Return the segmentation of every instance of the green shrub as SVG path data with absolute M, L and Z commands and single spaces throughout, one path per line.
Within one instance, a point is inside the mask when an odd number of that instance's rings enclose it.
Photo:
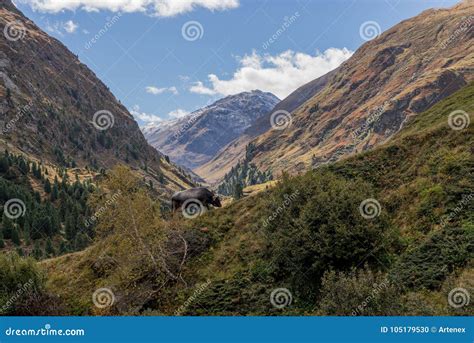
M 401 308 L 401 295 L 396 284 L 391 281 L 386 274 L 379 272 L 374 272 L 367 268 L 357 270 L 355 268 L 348 272 L 340 272 L 330 271 L 325 274 L 322 281 L 321 298 L 319 305 L 319 312 L 323 315 L 351 315 L 355 316 L 362 315 L 367 316 L 372 315 L 395 315 L 399 313 Z

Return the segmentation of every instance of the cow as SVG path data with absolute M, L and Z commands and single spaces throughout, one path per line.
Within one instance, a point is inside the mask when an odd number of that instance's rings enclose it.
M 197 210 L 199 214 L 204 211 L 204 208 L 209 209 L 210 205 L 217 207 L 221 207 L 222 205 L 218 196 L 207 188 L 205 187 L 199 187 L 177 192 L 173 195 L 171 199 L 172 205 L 172 211 L 174 212 L 181 208 L 184 204 L 185 208 L 183 210 L 187 212 L 188 204 L 191 208 L 193 205 L 194 207 L 198 206 Z M 193 212 L 197 212 L 195 208 L 190 210 Z

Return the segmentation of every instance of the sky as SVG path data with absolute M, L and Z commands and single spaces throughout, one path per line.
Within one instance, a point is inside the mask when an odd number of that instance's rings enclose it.
M 113 93 L 130 111 L 141 126 L 184 116 L 225 96 L 255 89 L 271 92 L 282 99 L 300 86 L 326 73 L 339 65 L 364 43 L 403 20 L 412 17 L 429 8 L 451 7 L 456 0 L 13 0 L 17 7 L 44 30 L 61 41 L 108 86 Z

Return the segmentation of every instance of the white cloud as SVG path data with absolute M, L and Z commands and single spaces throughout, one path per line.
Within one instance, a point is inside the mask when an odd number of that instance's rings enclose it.
M 185 110 L 181 109 L 176 109 L 176 110 L 169 112 L 168 115 L 173 118 L 181 118 L 189 114 L 189 112 Z
M 275 56 L 269 55 L 260 55 L 254 52 L 239 59 L 240 66 L 234 73 L 231 79 L 226 80 L 220 79 L 216 74 L 209 74 L 208 78 L 210 85 L 206 87 L 201 81 L 195 82 L 189 90 L 195 93 L 209 95 L 230 95 L 239 93 L 245 91 L 250 91 L 256 89 L 271 92 L 282 99 L 302 85 L 315 79 L 334 69 L 351 56 L 353 52 L 347 49 L 330 48 L 322 53 L 317 52 L 314 56 L 307 54 L 290 50 Z
M 35 10 L 39 11 L 56 13 L 65 10 L 75 10 L 80 9 L 91 12 L 91 11 L 108 10 L 115 12 L 124 12 L 128 13 L 135 12 L 140 12 L 149 13 L 155 16 L 166 17 L 170 17 L 189 12 L 199 7 L 207 9 L 212 11 L 219 10 L 233 9 L 239 6 L 239 0 L 18 0 L 18 2 L 29 4 Z
M 70 33 L 74 33 L 76 31 L 79 26 L 79 25 L 75 23 L 71 20 L 69 20 L 65 23 L 64 23 L 63 27 L 66 31 L 66 32 Z
M 154 123 L 161 122 L 163 119 L 156 115 L 152 114 L 148 114 L 144 112 L 141 112 L 140 109 L 139 105 L 135 105 L 129 110 L 135 119 L 138 119 L 146 123 Z
M 157 95 L 161 94 L 165 92 L 169 92 L 175 95 L 179 94 L 178 93 L 178 91 L 176 87 L 175 86 L 169 87 L 160 88 L 153 86 L 148 86 L 145 88 L 147 93 L 155 95 Z
M 63 36 L 65 32 L 69 33 L 73 33 L 78 29 L 79 25 L 71 20 L 69 20 L 65 22 L 59 21 L 51 22 L 48 20 L 44 21 L 45 28 L 48 32 Z

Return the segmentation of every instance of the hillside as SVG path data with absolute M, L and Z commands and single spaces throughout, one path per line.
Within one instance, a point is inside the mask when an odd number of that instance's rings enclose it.
M 243 132 L 261 117 L 268 113 L 280 100 L 272 94 L 256 90 L 251 92 L 244 92 L 221 99 L 210 105 L 196 111 L 185 117 L 152 125 L 142 129 L 149 143 L 160 151 L 169 156 L 172 161 L 189 169 L 195 169 L 212 159 L 219 150 L 231 141 L 241 136 Z
M 160 194 L 167 194 L 192 184 L 180 170 L 166 161 L 161 154 L 148 145 L 137 124 L 126 108 L 115 98 L 106 85 L 101 82 L 89 68 L 85 65 L 61 43 L 47 34 L 17 10 L 9 0 L 0 3 L 0 28 L 4 33 L 0 37 L 0 125 L 2 132 L 0 143 L 2 149 L 17 150 L 30 159 L 34 158 L 53 163 L 60 167 L 83 168 L 87 167 L 97 172 L 120 163 L 129 165 L 154 184 Z
M 207 180 L 211 184 L 216 183 L 222 179 L 233 167 L 236 167 L 238 162 L 245 157 L 246 152 L 246 148 L 254 138 L 266 132 L 271 129 L 271 114 L 280 111 L 292 112 L 307 100 L 312 97 L 324 87 L 331 76 L 337 72 L 337 67 L 336 69 L 319 78 L 308 83 L 300 87 L 289 95 L 284 99 L 276 104 L 272 110 L 261 116 L 238 137 L 226 145 L 216 154 L 214 158 L 196 169 L 196 172 Z
M 474 2 L 465 1 L 452 8 L 428 10 L 413 18 L 403 21 L 360 47 L 329 79 L 322 89 L 292 112 L 288 127 L 283 130 L 269 130 L 255 138 L 252 142 L 255 146 L 255 154 L 250 162 L 263 172 L 269 171 L 278 176 L 282 170 L 296 173 L 359 152 L 368 150 L 384 142 L 403 127 L 409 118 L 422 112 L 437 102 L 461 88 L 474 79 L 472 68 L 474 64 L 474 27 L 472 23 L 474 12 Z M 218 160 L 219 167 L 232 167 Z M 212 173 L 212 166 L 206 166 L 207 173 Z
M 124 214 L 119 203 L 98 226 L 103 235 L 93 246 L 83 251 L 40 263 L 48 272 L 47 291 L 62 298 L 66 312 L 75 314 L 292 315 L 474 315 L 473 305 L 454 307 L 448 304 L 448 293 L 458 286 L 473 294 L 474 258 L 474 205 L 471 198 L 474 185 L 474 125 L 474 82 L 425 111 L 409 118 L 404 128 L 385 144 L 339 162 L 325 165 L 296 177 L 284 176 L 277 185 L 222 209 L 213 210 L 197 218 L 185 220 L 176 216 L 164 221 L 152 210 L 144 193 L 133 189 L 129 191 L 131 200 L 143 198 L 144 213 L 138 202 Z M 126 221 L 136 217 L 144 232 L 130 233 L 132 241 L 121 236 L 121 228 L 113 229 L 115 215 Z M 107 287 L 110 307 L 93 307 L 91 296 L 98 287 Z M 126 171 L 116 170 L 106 185 L 112 189 L 121 189 L 128 177 Z M 146 236 L 153 219 L 161 230 L 148 238 L 144 253 L 134 243 Z M 271 298 L 275 291 L 283 292 L 276 298 Z

